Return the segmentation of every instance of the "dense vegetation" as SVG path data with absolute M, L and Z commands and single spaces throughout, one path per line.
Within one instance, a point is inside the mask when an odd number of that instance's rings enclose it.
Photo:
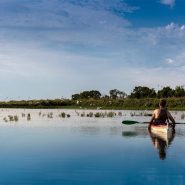
M 116 89 L 111 90 L 109 91 L 109 95 L 106 95 L 102 96 L 100 92 L 96 90 L 88 91 L 80 92 L 82 93 L 72 95 L 72 99 L 74 100 L 85 99 L 98 99 L 102 98 L 113 99 L 119 99 L 132 98 L 136 99 L 149 98 L 164 98 L 185 97 L 185 88 L 184 90 L 183 86 L 178 86 L 174 89 L 173 90 L 170 86 L 164 87 L 156 92 L 154 89 L 155 88 L 151 88 L 143 86 L 136 86 L 133 90 L 130 95 L 127 95 L 124 91 L 120 91 Z
M 3 108 L 76 108 L 109 109 L 153 109 L 158 106 L 159 98 L 166 98 L 168 102 L 169 109 L 185 110 L 185 91 L 183 86 L 177 86 L 174 90 L 170 87 L 165 87 L 156 92 L 153 88 L 151 88 L 140 86 L 136 86 L 133 90 L 129 96 L 124 92 L 116 89 L 110 90 L 108 95 L 102 95 L 99 91 L 95 90 L 88 91 L 84 91 L 78 94 L 73 94 L 71 99 L 65 99 L 43 100 L 32 100 L 24 101 L 26 100 L 18 101 L 8 101 L 0 102 L 0 107 Z

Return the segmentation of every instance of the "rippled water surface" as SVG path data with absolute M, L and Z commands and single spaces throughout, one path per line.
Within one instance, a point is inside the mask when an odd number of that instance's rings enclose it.
M 91 118 L 75 116 L 75 113 L 71 112 L 71 117 L 62 119 L 56 116 L 50 119 L 44 117 L 40 118 L 36 110 L 31 110 L 31 121 L 21 118 L 21 109 L 16 112 L 19 116 L 19 121 L 15 122 L 3 122 L 4 115 L 15 114 L 15 110 L 4 110 L 1 113 L 0 136 L 0 184 L 23 184 L 28 185 L 32 184 L 55 185 L 95 185 L 100 185 L 149 184 L 185 184 L 185 127 L 184 125 L 177 125 L 176 132 L 167 140 L 159 138 L 148 133 L 146 124 L 138 124 L 130 126 L 122 125 L 121 121 L 125 119 L 140 120 L 148 121 L 150 117 L 130 117 L 128 111 L 122 116 L 117 116 L 113 118 Z M 54 115 L 58 114 L 59 110 L 56 111 Z M 183 122 L 178 116 L 179 121 Z

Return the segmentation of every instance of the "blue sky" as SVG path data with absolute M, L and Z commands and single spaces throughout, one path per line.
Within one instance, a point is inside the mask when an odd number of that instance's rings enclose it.
M 110 89 L 116 88 L 129 94 L 135 86 L 142 85 L 158 89 L 168 85 L 172 87 L 179 85 L 184 85 L 185 73 L 185 12 L 184 14 L 185 1 L 181 0 L 0 0 L 0 81 L 1 85 L 0 96 L 0 100 L 11 99 L 48 98 L 54 98 L 69 97 L 73 94 L 86 90 L 96 89 L 106 95 Z

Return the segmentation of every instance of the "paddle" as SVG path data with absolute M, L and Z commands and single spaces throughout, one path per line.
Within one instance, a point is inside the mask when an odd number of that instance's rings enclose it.
M 132 120 L 125 120 L 121 122 L 123 123 L 121 124 L 130 125 L 131 125 L 139 123 L 147 123 L 148 124 L 150 122 L 140 122 Z M 185 123 L 175 123 L 178 124 L 185 124 Z
M 122 124 L 129 125 L 131 125 L 139 123 L 150 123 L 148 122 L 141 122 L 130 120 L 126 120 L 122 121 Z

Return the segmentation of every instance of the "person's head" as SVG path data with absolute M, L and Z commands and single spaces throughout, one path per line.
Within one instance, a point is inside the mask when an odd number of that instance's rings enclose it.
M 159 103 L 159 106 L 163 108 L 167 107 L 166 106 L 166 100 L 165 99 L 161 99 Z

